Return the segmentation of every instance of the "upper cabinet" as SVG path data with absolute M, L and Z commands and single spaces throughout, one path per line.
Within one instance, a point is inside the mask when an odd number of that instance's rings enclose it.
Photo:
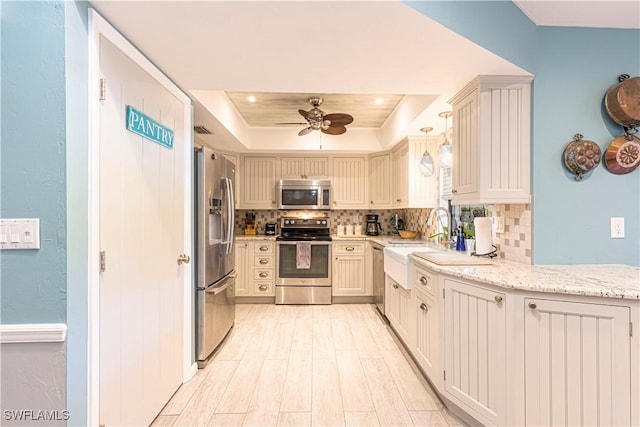
M 369 205 L 367 195 L 367 157 L 363 156 L 346 156 L 342 157 L 332 157 L 333 169 L 332 189 L 333 209 L 368 209 Z
M 245 209 L 276 209 L 275 187 L 278 175 L 277 170 L 277 157 L 267 156 L 243 156 L 241 169 L 242 173 L 241 186 L 241 199 L 240 208 Z
M 330 179 L 330 163 L 328 157 L 280 157 L 280 175 L 282 179 Z
M 530 203 L 530 144 L 531 86 L 532 76 L 478 76 L 448 102 L 453 105 L 453 173 L 452 204 L 511 203 Z
M 369 207 L 372 209 L 389 209 L 392 207 L 391 194 L 392 184 L 391 157 L 390 153 L 374 154 L 369 157 L 369 196 L 370 200 Z
M 410 137 L 403 140 L 392 153 L 393 186 L 392 195 L 392 208 L 432 208 L 438 206 L 438 179 L 439 169 L 437 159 L 438 146 L 437 138 Z M 420 172 L 420 163 L 425 150 L 431 154 L 434 162 L 434 173 L 430 176 L 426 176 Z

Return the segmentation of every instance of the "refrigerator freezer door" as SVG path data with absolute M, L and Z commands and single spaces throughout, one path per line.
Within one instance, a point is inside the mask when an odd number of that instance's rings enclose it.
M 235 318 L 235 282 L 236 276 L 233 272 L 218 283 L 208 287 L 207 289 L 197 291 L 196 300 L 197 326 L 196 335 L 196 354 L 199 367 L 204 367 L 208 358 L 211 354 L 218 346 L 233 326 Z

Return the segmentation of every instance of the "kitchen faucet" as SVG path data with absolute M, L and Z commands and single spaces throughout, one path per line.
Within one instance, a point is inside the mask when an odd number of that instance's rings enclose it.
M 441 211 L 445 212 L 447 215 L 447 221 L 448 219 L 447 228 L 447 238 L 446 243 L 448 244 L 452 243 L 451 237 L 451 233 L 452 221 L 451 214 L 448 209 L 442 208 L 443 207 L 439 207 L 432 210 L 427 221 L 427 225 L 430 226 L 433 224 L 433 219 L 436 215 L 437 217 L 436 212 Z

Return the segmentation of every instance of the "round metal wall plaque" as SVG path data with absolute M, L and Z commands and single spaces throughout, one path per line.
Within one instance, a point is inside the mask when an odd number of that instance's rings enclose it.
M 569 171 L 576 175 L 575 179 L 578 181 L 582 180 L 585 174 L 599 165 L 602 153 L 600 148 L 594 141 L 584 140 L 582 134 L 575 134 L 573 142 L 569 143 L 564 152 L 564 161 L 565 165 Z

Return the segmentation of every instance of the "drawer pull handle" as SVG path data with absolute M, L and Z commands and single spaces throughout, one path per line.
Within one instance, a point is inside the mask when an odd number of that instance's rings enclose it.
M 265 246 L 261 246 L 260 245 L 259 250 L 265 252 L 263 251 L 268 251 L 269 249 L 269 247 Z
M 266 285 L 260 285 L 259 288 L 260 291 L 266 291 L 268 290 L 268 286 Z
M 425 303 L 421 303 L 419 307 L 420 307 L 420 309 L 424 311 L 428 311 L 428 307 Z
M 355 249 L 354 247 L 350 246 L 348 247 L 346 247 L 345 250 L 348 251 L 354 251 Z
M 269 260 L 264 258 L 261 258 L 259 262 L 260 264 L 264 265 L 269 263 Z
M 420 281 L 422 285 L 427 286 L 428 284 L 428 279 L 424 276 L 420 276 L 422 277 L 418 280 Z
M 528 306 L 532 309 L 536 309 L 537 307 L 538 306 L 534 303 L 529 303 Z
M 400 288 L 399 287 L 397 284 L 393 284 L 393 288 L 396 289 Z
M 265 272 L 260 272 L 259 275 L 259 277 L 264 278 L 268 277 L 269 275 L 269 273 Z
M 496 302 L 497 303 L 501 303 L 503 301 L 503 297 L 501 296 L 495 296 L 494 298 Z

